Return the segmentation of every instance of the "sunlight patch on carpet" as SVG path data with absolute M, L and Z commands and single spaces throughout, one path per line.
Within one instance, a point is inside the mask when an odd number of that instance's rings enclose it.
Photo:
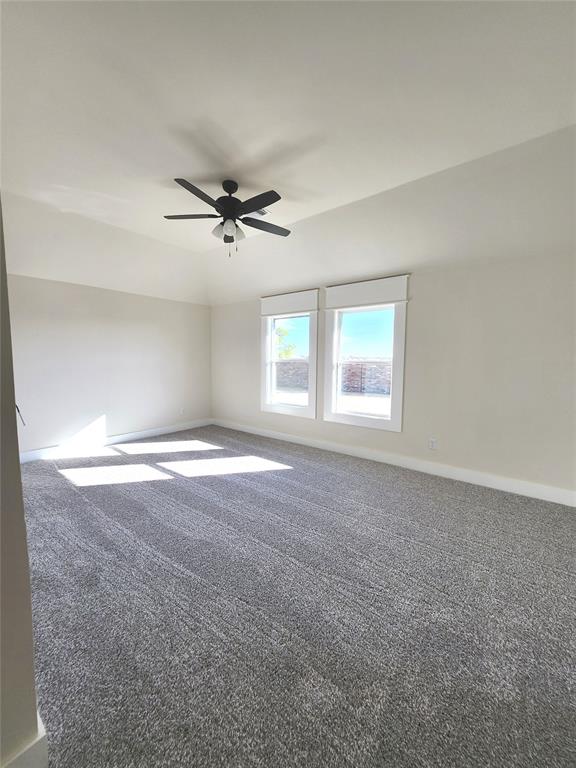
M 173 479 L 173 477 L 153 467 L 143 464 L 135 464 L 131 465 L 122 465 L 65 469 L 58 471 L 77 486 L 84 486 L 105 485 L 169 479 Z
M 268 471 L 292 469 L 291 466 L 254 456 L 241 456 L 215 459 L 192 460 L 165 462 L 159 462 L 159 466 L 186 477 L 195 477 L 217 475 L 225 475 Z

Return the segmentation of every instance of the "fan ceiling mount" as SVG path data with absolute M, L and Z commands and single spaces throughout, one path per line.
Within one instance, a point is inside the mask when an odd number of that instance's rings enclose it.
M 213 208 L 217 212 L 212 214 L 186 214 L 168 215 L 163 218 L 174 220 L 219 218 L 223 219 L 212 231 L 213 235 L 229 244 L 244 238 L 244 234 L 236 222 L 240 221 L 247 226 L 273 234 L 286 237 L 290 234 L 290 230 L 278 226 L 249 216 L 249 214 L 258 212 L 262 214 L 264 208 L 280 200 L 280 195 L 272 190 L 265 192 L 243 201 L 233 196 L 238 191 L 238 182 L 228 179 L 223 181 L 222 186 L 226 195 L 219 197 L 215 200 L 185 179 L 177 178 L 175 182 Z

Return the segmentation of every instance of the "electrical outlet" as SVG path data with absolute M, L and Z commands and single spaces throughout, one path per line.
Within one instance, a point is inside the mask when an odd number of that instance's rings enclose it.
M 438 448 L 438 442 L 437 438 L 433 437 L 430 437 L 428 441 L 428 448 L 431 450 L 437 450 Z

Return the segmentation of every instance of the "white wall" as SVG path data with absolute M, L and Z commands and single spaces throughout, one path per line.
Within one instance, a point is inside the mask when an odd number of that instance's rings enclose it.
M 334 442 L 347 446 L 364 447 L 562 488 L 576 488 L 574 456 L 574 389 L 572 265 L 568 258 L 548 262 L 545 271 L 540 260 L 526 262 L 508 261 L 497 266 L 478 263 L 413 273 L 408 308 L 403 432 L 397 433 L 260 412 L 260 325 L 258 300 L 213 308 L 212 334 L 213 415 L 217 418 L 248 426 Z M 323 346 L 321 322 L 319 352 L 320 382 L 322 378 Z M 438 451 L 428 450 L 429 437 L 438 438 Z M 320 385 L 318 408 L 322 414 L 322 389 Z
M 106 417 L 106 434 L 113 435 L 179 424 L 210 416 L 210 307 L 46 280 L 10 275 L 9 286 L 14 355 L 16 398 L 27 425 L 19 427 L 20 449 L 24 451 L 58 445 L 102 416 Z

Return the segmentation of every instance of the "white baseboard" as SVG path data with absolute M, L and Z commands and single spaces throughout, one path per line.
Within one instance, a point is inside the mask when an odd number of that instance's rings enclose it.
M 375 449 L 351 446 L 340 443 L 298 436 L 219 419 L 213 419 L 212 423 L 219 426 L 271 438 L 322 449 L 402 467 L 438 476 L 474 484 L 565 505 L 576 507 L 576 491 L 488 473 L 466 468 L 438 463 L 402 455 L 389 453 Z
M 204 418 L 166 426 L 134 432 L 108 436 L 101 443 L 103 446 L 158 436 L 188 429 L 209 425 L 213 423 L 213 420 L 209 418 Z M 20 455 L 20 462 L 25 463 L 31 461 L 50 458 L 52 453 L 58 446 L 50 446 L 44 448 L 21 452 Z
M 45 730 L 40 716 L 38 714 L 38 729 L 35 738 L 26 746 L 4 764 L 2 768 L 47 768 L 48 764 L 48 748 Z

